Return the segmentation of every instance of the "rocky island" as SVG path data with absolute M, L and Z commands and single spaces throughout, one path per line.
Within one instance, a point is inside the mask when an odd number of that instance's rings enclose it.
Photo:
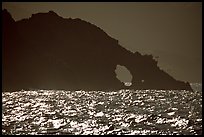
M 119 45 L 118 40 L 111 37 L 100 28 L 90 23 L 80 19 L 64 18 L 58 16 L 55 12 L 51 11 L 47 13 L 41 13 L 33 14 L 30 18 L 17 21 L 14 20 L 9 12 L 5 8 L 2 12 L 3 31 L 2 58 L 2 91 L 11 91 L 25 89 L 53 89 L 76 90 L 107 90 L 130 89 L 167 89 L 171 90 L 175 89 L 184 90 L 192 90 L 188 82 L 178 81 L 158 67 L 157 62 L 152 55 L 143 55 L 138 52 L 132 52 Z M 133 78 L 131 86 L 127 87 L 121 81 L 116 78 L 115 70 L 117 65 L 125 66 L 130 72 Z

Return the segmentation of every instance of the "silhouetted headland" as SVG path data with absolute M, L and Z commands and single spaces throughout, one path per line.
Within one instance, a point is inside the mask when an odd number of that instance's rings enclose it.
M 45 13 L 41 13 L 33 14 L 30 18 L 17 21 L 15 21 L 7 10 L 2 10 L 3 20 L 3 46 L 2 50 L 3 58 L 3 76 L 2 80 L 3 86 L 3 90 L 12 91 L 10 90 L 33 89 L 54 89 L 77 90 L 107 90 L 130 89 L 177 89 L 192 90 L 188 82 L 178 81 L 157 66 L 157 61 L 153 59 L 153 55 L 142 55 L 138 52 L 133 53 L 118 44 L 118 40 L 112 38 L 108 35 L 100 28 L 90 23 L 80 19 L 62 18 L 52 11 Z M 117 65 L 121 65 L 126 67 L 129 70 L 133 77 L 131 86 L 127 87 L 116 78 L 115 70 Z

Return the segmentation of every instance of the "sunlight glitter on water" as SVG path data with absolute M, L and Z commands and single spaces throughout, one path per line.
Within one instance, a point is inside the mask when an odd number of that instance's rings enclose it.
M 85 91 L 81 90 L 77 91 L 49 90 L 23 91 L 9 92 L 2 92 L 2 109 L 3 113 L 2 118 L 2 134 L 16 134 L 14 135 L 26 134 L 34 135 L 39 134 L 58 134 L 89 135 L 93 134 L 96 135 L 113 134 L 150 135 L 154 134 L 165 135 L 182 134 L 191 135 L 202 134 L 202 91 L 196 91 L 160 90 L 122 90 L 106 92 L 102 91 Z

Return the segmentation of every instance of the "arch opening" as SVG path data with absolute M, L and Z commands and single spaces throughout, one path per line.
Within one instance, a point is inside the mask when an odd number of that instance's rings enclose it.
M 116 68 L 115 72 L 116 74 L 116 78 L 120 80 L 120 81 L 124 83 L 125 86 L 131 86 L 132 84 L 132 79 L 133 77 L 130 72 L 125 66 L 117 65 Z

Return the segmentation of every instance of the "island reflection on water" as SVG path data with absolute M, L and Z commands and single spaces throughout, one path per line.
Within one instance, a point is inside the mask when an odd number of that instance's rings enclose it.
M 2 121 L 2 134 L 13 134 L 17 135 L 24 134 L 32 135 L 43 134 L 48 134 L 93 135 L 120 134 L 131 135 L 198 135 L 202 134 L 202 84 L 191 84 L 195 91 L 177 90 L 133 90 L 103 91 L 74 91 L 52 90 L 38 90 L 24 91 L 24 90 L 13 92 L 2 92 L 2 108 L 3 112 Z

